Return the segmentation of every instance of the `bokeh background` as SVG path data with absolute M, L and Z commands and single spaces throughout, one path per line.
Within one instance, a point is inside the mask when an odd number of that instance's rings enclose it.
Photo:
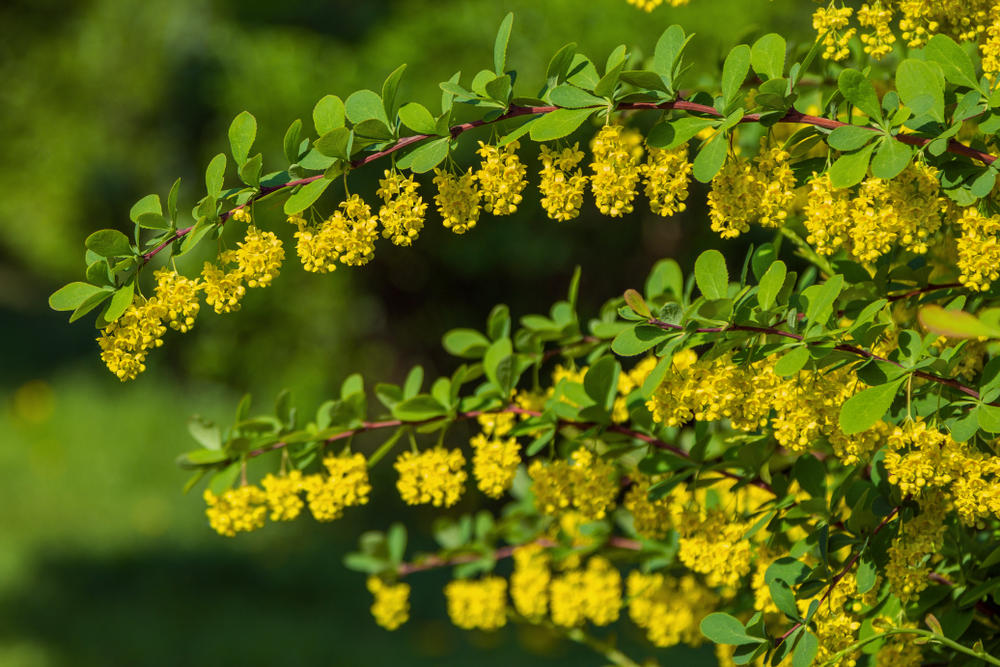
M 281 387 L 292 387 L 300 410 L 307 415 L 353 371 L 378 380 L 400 382 L 411 365 L 423 364 L 431 377 L 455 368 L 439 347 L 441 333 L 458 326 L 481 327 L 493 303 L 508 303 L 516 317 L 546 309 L 563 295 L 575 265 L 582 265 L 581 313 L 592 317 L 601 302 L 641 283 L 656 259 L 673 255 L 687 269 L 699 248 L 720 243 L 706 234 L 703 187 L 693 186 L 688 212 L 664 222 L 639 204 L 636 213 L 618 221 L 599 217 L 591 205 L 571 224 L 546 221 L 532 193 L 515 217 L 483 220 L 469 235 L 454 236 L 432 215 L 417 245 L 405 250 L 381 243 L 370 266 L 323 276 L 304 274 L 288 244 L 289 260 L 272 289 L 252 291 L 238 315 L 219 316 L 204 310 L 194 331 L 182 337 L 172 331 L 139 380 L 121 385 L 100 363 L 93 324 L 48 311 L 45 299 L 56 287 L 83 275 L 83 238 L 98 228 L 131 229 L 126 212 L 136 199 L 154 190 L 163 196 L 180 175 L 182 211 L 200 196 L 203 168 L 214 153 L 227 150 L 226 127 L 245 108 L 258 118 L 266 171 L 282 169 L 281 138 L 292 119 L 310 124 L 311 107 L 323 94 L 374 88 L 400 63 L 408 63 L 402 96 L 438 109 L 439 83 L 461 66 L 466 78 L 490 64 L 495 28 L 508 10 L 516 13 L 509 58 L 525 95 L 537 91 L 550 55 L 570 40 L 599 63 L 621 42 L 649 55 L 662 29 L 675 22 L 698 34 L 691 50 L 695 78 L 715 75 L 726 49 L 736 42 L 773 30 L 809 41 L 811 3 L 788 0 L 692 0 L 690 6 L 645 14 L 619 0 L 400 0 L 394 1 L 266 0 L 9 0 L 0 5 L 0 470 L 0 665 L 504 665 L 601 664 L 600 656 L 537 629 L 509 628 L 494 634 L 460 632 L 448 624 L 441 589 L 447 572 L 415 576 L 412 621 L 392 635 L 370 621 L 363 575 L 344 570 L 341 561 L 365 528 L 384 529 L 394 520 L 411 519 L 411 542 L 427 547 L 426 514 L 405 511 L 385 465 L 374 502 L 331 525 L 305 519 L 228 541 L 207 529 L 199 493 L 181 494 L 185 473 L 174 466 L 175 456 L 194 447 L 184 421 L 193 413 L 226 423 L 245 391 L 266 411 Z M 381 166 L 352 174 L 351 190 L 372 197 Z M 257 222 L 290 240 L 290 230 L 275 208 L 261 207 Z M 677 664 L 714 664 L 710 650 L 670 653 Z M 746 240 L 723 246 L 734 264 L 741 262 Z M 485 131 L 463 137 L 465 164 Z M 622 622 L 615 630 L 631 643 L 635 631 Z M 524 151 L 530 170 L 537 168 L 534 153 Z M 194 273 L 198 256 L 180 265 Z

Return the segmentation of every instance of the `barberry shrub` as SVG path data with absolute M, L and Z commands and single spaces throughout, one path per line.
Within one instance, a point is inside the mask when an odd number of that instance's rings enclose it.
M 708 185 L 708 221 L 720 238 L 735 238 L 758 226 L 774 237 L 740 258 L 707 249 L 687 277 L 670 257 L 652 265 L 646 280 L 585 319 L 576 312 L 579 272 L 550 312 L 512 317 L 505 305 L 494 308 L 482 330 L 463 327 L 443 334 L 444 349 L 459 360 L 449 376 L 429 379 L 418 366 L 400 384 L 367 384 L 356 374 L 305 423 L 283 392 L 273 413 L 252 415 L 246 400 L 225 428 L 195 419 L 190 431 L 201 446 L 180 459 L 204 495 L 208 525 L 225 537 L 302 517 L 331 522 L 370 500 L 369 469 L 392 462 L 400 496 L 407 504 L 449 508 L 471 493 L 505 502 L 499 513 L 442 514 L 434 528 L 438 551 L 409 554 L 403 525 L 365 533 L 345 565 L 366 574 L 375 621 L 391 631 L 408 621 L 410 580 L 430 568 L 454 568 L 444 592 L 451 620 L 461 628 L 493 630 L 512 622 L 544 625 L 594 648 L 616 665 L 638 665 L 614 645 L 610 624 L 631 622 L 654 649 L 712 641 L 721 664 L 1000 664 L 1000 289 L 1000 188 L 996 185 L 1000 102 L 1000 8 L 992 1 L 939 3 L 890 1 L 854 8 L 833 2 L 814 12 L 815 43 L 796 45 L 771 32 L 730 50 L 717 81 L 686 81 L 685 52 L 693 37 L 671 25 L 644 58 L 621 46 L 596 63 L 568 44 L 551 58 L 545 79 L 526 89 L 507 62 L 512 15 L 502 21 L 493 50 L 493 69 L 443 82 L 440 112 L 398 98 L 402 66 L 380 88 L 321 98 L 312 111 L 313 133 L 297 119 L 283 136 L 287 167 L 265 173 L 253 115 L 238 114 L 228 131 L 232 157 L 219 153 L 206 169 L 206 193 L 186 218 L 174 183 L 164 203 L 153 193 L 132 208 L 133 235 L 103 229 L 86 238 L 86 279 L 58 289 L 49 302 L 75 320 L 96 310 L 101 359 L 121 381 L 135 379 L 169 330 L 190 332 L 204 302 L 218 314 L 237 312 L 245 293 L 277 280 L 287 252 L 278 233 L 258 227 L 255 208 L 266 200 L 282 201 L 298 261 L 309 272 L 327 273 L 372 262 L 378 242 L 413 245 L 433 209 L 450 231 L 462 235 L 524 206 L 524 191 L 537 179 L 543 215 L 567 229 L 590 197 L 601 214 L 618 219 L 641 205 L 666 218 L 686 208 L 691 178 Z M 172 261 L 235 225 L 246 235 L 191 277 L 177 272 Z M 347 192 L 351 171 L 380 169 L 377 203 Z M 468 136 L 478 136 L 477 164 L 463 165 L 451 157 Z M 343 183 L 343 197 L 331 213 L 317 209 L 320 196 Z M 467 444 L 448 428 L 459 421 L 477 427 Z M 353 443 L 362 432 L 380 440 L 370 451 Z M 526 143 L 538 144 L 538 165 L 526 161 Z M 457 105 L 479 115 L 456 125 Z M 629 0 L 648 10 L 658 1 Z

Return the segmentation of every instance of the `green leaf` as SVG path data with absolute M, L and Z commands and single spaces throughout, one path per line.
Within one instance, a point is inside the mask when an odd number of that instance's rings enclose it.
M 720 131 L 715 134 L 704 143 L 694 159 L 692 173 L 699 182 L 709 183 L 725 163 L 728 152 L 728 144 L 725 133 Z
M 386 117 L 390 118 L 395 116 L 395 103 L 400 82 L 407 66 L 406 64 L 402 64 L 389 74 L 383 83 L 381 96 Z
M 260 174 L 262 167 L 262 155 L 259 153 L 242 164 L 239 171 L 241 180 L 246 184 L 253 187 L 259 187 L 260 183 Z
M 118 319 L 132 303 L 134 294 L 135 286 L 134 281 L 131 281 L 115 291 L 111 298 L 108 308 L 103 314 L 103 318 L 108 322 L 112 322 Z
M 352 149 L 353 137 L 353 131 L 345 127 L 340 127 L 333 129 L 319 137 L 314 143 L 315 149 L 325 156 L 346 160 L 350 159 Z
M 706 298 L 712 300 L 726 298 L 728 293 L 728 274 L 724 256 L 718 250 L 710 249 L 700 254 L 696 260 L 694 269 L 696 282 L 699 289 Z
M 121 231 L 110 229 L 105 229 L 94 232 L 88 236 L 85 242 L 85 247 L 102 257 L 112 257 L 133 256 L 133 251 L 127 237 Z
M 762 643 L 766 641 L 760 638 L 749 636 L 741 622 L 731 615 L 719 612 L 714 612 L 703 618 L 700 624 L 700 630 L 705 637 L 717 644 L 740 645 L 752 643 Z
M 568 108 L 579 108 L 599 106 L 607 106 L 607 100 L 601 98 L 570 84 L 562 84 L 550 90 L 548 94 L 548 98 L 551 103 L 556 106 Z
M 483 365 L 484 371 L 490 381 L 502 388 L 506 387 L 508 383 L 506 377 L 501 377 L 509 370 L 501 367 L 510 363 L 508 360 L 512 358 L 513 351 L 511 339 L 504 337 L 496 340 L 487 348 L 483 358 Z
M 686 36 L 682 27 L 678 25 L 671 25 L 662 33 L 655 46 L 653 64 L 654 70 L 662 76 L 672 88 L 675 67 L 684 49 L 690 38 Z
M 573 61 L 577 44 L 575 43 L 568 43 L 559 49 L 550 60 L 546 72 L 546 77 L 550 82 L 559 83 L 565 80 L 567 74 Z
M 138 223 L 140 217 L 145 214 L 153 213 L 162 216 L 162 210 L 159 196 L 156 194 L 151 194 L 144 197 L 134 204 L 130 211 L 130 218 L 133 222 Z
M 57 290 L 49 296 L 48 303 L 51 309 L 58 311 L 73 311 L 88 299 L 100 294 L 111 293 L 110 289 L 96 286 L 85 282 L 71 282 Z
M 922 307 L 918 314 L 918 320 L 924 328 L 933 333 L 953 338 L 976 338 L 981 337 L 1000 338 L 1000 329 L 987 324 L 969 313 L 958 310 L 947 310 L 938 305 L 933 304 Z
M 585 375 L 583 384 L 585 392 L 598 405 L 610 410 L 617 394 L 618 379 L 621 369 L 617 360 L 610 356 L 605 356 L 590 366 Z
M 651 318 L 652 314 L 648 306 L 642 296 L 635 289 L 627 289 L 624 294 L 624 299 L 627 305 L 638 315 L 647 319 Z
M 530 136 L 532 140 L 539 142 L 549 141 L 565 137 L 573 133 L 594 113 L 594 109 L 557 109 L 542 117 L 532 124 L 530 130 Z
M 480 332 L 465 328 L 460 328 L 449 331 L 443 336 L 442 343 L 445 350 L 454 356 L 465 358 L 481 358 L 490 344 L 490 340 Z
M 854 151 L 869 143 L 873 140 L 879 137 L 879 134 L 866 126 L 844 125 L 834 129 L 827 138 L 827 142 L 830 147 L 839 151 Z
M 785 264 L 779 260 L 771 263 L 767 270 L 761 278 L 758 288 L 757 296 L 758 302 L 763 310 L 768 310 L 773 307 L 777 296 L 786 279 L 787 271 Z
M 978 89 L 978 82 L 972 61 L 968 55 L 954 40 L 943 34 L 935 34 L 928 42 L 923 51 L 928 59 L 939 64 L 943 71 L 946 80 L 956 85 L 964 86 L 974 89 Z
M 392 410 L 393 416 L 397 419 L 408 422 L 421 422 L 448 414 L 447 408 L 430 395 L 424 394 L 419 394 L 395 404 Z
M 847 100 L 870 117 L 878 121 L 882 121 L 882 109 L 874 87 L 868 77 L 856 70 L 850 69 L 844 69 L 838 77 L 838 88 Z
M 646 377 L 641 388 L 641 394 L 644 399 L 650 399 L 656 390 L 662 383 L 665 376 L 672 364 L 672 355 L 668 354 L 659 360 L 651 373 Z
M 873 589 L 877 581 L 878 572 L 875 564 L 867 557 L 862 557 L 859 562 L 856 575 L 857 594 L 862 595 Z
M 813 632 L 806 630 L 802 634 L 797 644 L 792 657 L 792 667 L 808 667 L 813 664 L 819 645 L 819 641 L 817 637 Z
M 669 293 L 679 299 L 683 297 L 683 274 L 678 263 L 674 259 L 667 258 L 659 261 L 654 265 L 647 278 L 644 288 L 647 299 L 653 299 L 661 295 Z
M 326 95 L 318 101 L 313 110 L 312 115 L 315 128 L 318 136 L 321 136 L 332 130 L 345 125 L 345 119 L 346 113 L 344 103 L 339 96 L 331 95 Z
M 775 363 L 774 368 L 775 374 L 784 377 L 788 377 L 797 374 L 804 366 L 811 356 L 807 346 L 802 346 L 794 348 Z
M 398 114 L 401 122 L 410 129 L 420 134 L 427 134 L 431 135 L 436 133 L 436 121 L 428 109 L 419 103 L 412 102 L 405 105 L 399 109 Z
M 205 178 L 207 193 L 214 198 L 219 199 L 224 185 L 224 175 L 227 164 L 227 156 L 223 153 L 218 153 L 211 161 L 206 169 Z
M 867 174 L 870 158 L 876 144 L 872 143 L 856 151 L 843 154 L 836 160 L 829 170 L 831 181 L 834 187 L 845 188 L 853 186 L 861 182 Z
M 733 100 L 749 74 L 751 58 L 751 48 L 743 43 L 733 48 L 729 53 L 723 65 L 721 84 L 722 94 L 727 104 Z
M 284 155 L 289 163 L 296 163 L 298 160 L 301 141 L 301 137 L 302 123 L 301 119 L 296 119 L 289 127 L 284 136 L 283 143 L 283 149 Z
M 667 339 L 673 334 L 653 325 L 641 324 L 621 331 L 613 340 L 611 348 L 614 353 L 623 356 L 634 356 L 639 355 Z
M 345 103 L 346 114 L 352 123 L 357 124 L 370 119 L 379 120 L 388 127 L 389 123 L 380 95 L 371 90 L 363 89 L 354 92 L 347 99 Z
M 450 151 L 450 137 L 442 137 L 442 138 L 423 143 L 398 161 L 397 164 L 400 168 L 409 169 L 416 173 L 426 173 L 444 161 Z
M 200 444 L 208 450 L 220 450 L 222 445 L 222 439 L 219 427 L 199 416 L 195 415 L 188 420 L 188 430 L 192 437 Z
M 500 25 L 496 36 L 493 50 L 494 70 L 498 76 L 503 74 L 506 69 L 506 63 L 508 44 L 511 32 L 514 15 L 512 11 L 505 16 Z
M 844 287 L 844 277 L 840 274 L 836 274 L 820 285 L 814 285 L 804 290 L 803 295 L 808 300 L 808 307 L 806 313 L 807 320 L 811 323 L 823 323 L 832 315 L 832 306 Z
M 891 405 L 901 384 L 906 379 L 904 377 L 887 383 L 867 388 L 848 399 L 842 406 L 839 417 L 840 428 L 846 436 L 862 432 L 870 428 L 883 417 Z
M 878 178 L 888 180 L 894 178 L 906 168 L 912 158 L 914 149 L 910 146 L 888 136 L 883 138 L 877 150 L 871 163 L 872 175 Z
M 765 80 L 783 77 L 786 52 L 786 42 L 783 37 L 775 33 L 771 33 L 763 36 L 756 41 L 751 48 L 751 64 L 755 72 Z
M 407 538 L 407 532 L 404 524 L 395 521 L 389 528 L 386 535 L 386 542 L 390 561 L 396 565 L 402 563 L 405 553 Z
M 897 68 L 895 77 L 896 89 L 903 103 L 911 108 L 916 115 L 928 111 L 937 122 L 944 122 L 944 81 L 941 71 L 925 61 L 909 58 L 902 61 Z
M 779 610 L 791 619 L 798 619 L 799 615 L 795 600 L 795 596 L 787 582 L 780 578 L 769 581 L 769 588 L 772 599 Z
M 715 119 L 702 118 L 683 116 L 668 122 L 661 122 L 653 126 L 647 136 L 647 143 L 651 146 L 666 149 L 671 149 L 687 142 L 701 131 L 718 123 Z
M 257 122 L 254 116 L 246 111 L 242 111 L 231 123 L 228 133 L 232 155 L 237 165 L 242 165 L 247 159 L 251 148 L 255 140 L 257 131 Z
M 324 178 L 320 178 L 301 187 L 298 191 L 291 195 L 284 205 L 283 210 L 286 215 L 291 215 L 301 212 L 313 204 L 323 193 L 332 181 Z
M 976 410 L 979 428 L 984 431 L 990 433 L 1000 433 L 1000 407 L 983 403 L 979 405 Z

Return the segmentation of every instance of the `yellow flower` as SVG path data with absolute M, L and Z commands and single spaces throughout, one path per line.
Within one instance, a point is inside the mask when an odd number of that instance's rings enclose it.
M 206 515 L 212 528 L 222 536 L 233 537 L 239 532 L 248 532 L 263 526 L 267 515 L 266 493 L 258 487 L 251 485 L 246 485 L 235 489 L 228 489 L 220 496 L 216 496 L 209 488 L 202 493 L 206 504 Z
M 635 531 L 640 535 L 649 539 L 663 539 L 673 524 L 672 507 L 668 496 L 650 500 L 648 496 L 653 479 L 641 473 L 635 473 L 630 475 L 635 482 L 626 494 L 623 505 L 633 517 Z
M 626 583 L 629 616 L 636 625 L 646 631 L 647 639 L 656 647 L 670 647 L 683 642 L 691 646 L 699 646 L 704 640 L 699 627 L 702 618 L 715 610 L 720 598 L 689 574 L 678 579 L 666 577 L 661 573 L 645 574 L 633 569 L 628 575 Z
M 404 502 L 411 505 L 431 503 L 435 506 L 451 506 L 458 502 L 463 490 L 467 475 L 464 469 L 465 460 L 461 451 L 457 449 L 449 450 L 439 446 L 419 453 L 408 451 L 402 453 L 393 465 L 399 474 L 397 488 Z
M 1000 214 L 986 217 L 973 207 L 964 210 L 959 222 L 963 234 L 958 240 L 958 267 L 960 271 L 960 282 L 967 288 L 978 291 L 986 291 L 1000 276 Z
M 693 165 L 689 162 L 687 144 L 671 150 L 666 150 L 650 147 L 646 162 L 640 167 L 645 181 L 645 193 L 650 203 L 650 207 L 653 212 L 664 217 L 668 217 L 687 208 L 685 202 L 688 196 L 688 185 Z
M 834 187 L 828 173 L 817 175 L 814 171 L 804 209 L 805 217 L 803 222 L 808 232 L 806 239 L 819 255 L 831 255 L 850 242 L 850 199 L 848 190 Z
M 317 521 L 331 521 L 342 516 L 344 508 L 367 504 L 371 489 L 367 469 L 367 462 L 361 453 L 345 456 L 328 456 L 322 461 L 328 473 L 326 477 L 320 474 L 307 475 L 302 481 L 310 511 Z
M 339 254 L 340 263 L 351 266 L 358 266 L 366 264 L 372 259 L 374 252 L 374 244 L 378 236 L 378 218 L 372 214 L 370 207 L 357 195 L 353 195 L 339 205 L 339 210 L 335 212 L 329 222 L 340 231 L 335 247 Z
M 236 252 L 229 250 L 221 253 L 218 257 L 218 265 L 205 261 L 202 273 L 203 289 L 206 299 L 206 303 L 214 308 L 215 312 L 219 314 L 238 311 L 240 307 L 240 299 L 246 294 L 246 288 L 243 284 L 243 272 L 237 268 L 228 269 L 224 268 L 236 261 Z
M 402 581 L 391 585 L 376 576 L 370 576 L 367 581 L 367 587 L 374 597 L 374 602 L 371 608 L 371 612 L 377 624 L 389 630 L 395 630 L 409 619 L 409 602 L 410 586 Z
M 532 480 L 532 491 L 535 496 L 537 509 L 542 513 L 555 516 L 573 508 L 589 519 L 601 519 L 614 507 L 618 489 L 617 475 L 613 465 L 598 458 L 587 449 L 579 448 L 572 453 L 569 460 L 560 460 L 547 464 L 537 460 L 531 464 L 528 473 Z
M 391 239 L 395 245 L 408 246 L 416 239 L 424 224 L 424 217 L 427 205 L 417 192 L 419 185 L 411 176 L 404 178 L 399 172 L 386 170 L 384 174 L 386 178 L 379 180 L 380 186 L 376 194 L 383 199 L 384 203 L 381 207 L 378 216 L 383 227 L 382 236 Z
M 537 621 L 545 616 L 548 606 L 548 589 L 552 578 L 549 563 L 549 557 L 544 548 L 537 542 L 515 547 L 513 553 L 514 571 L 511 576 L 510 591 L 514 606 L 518 613 L 530 620 Z
M 591 147 L 593 155 L 591 184 L 597 206 L 601 213 L 613 217 L 620 217 L 633 211 L 633 201 L 637 192 L 636 187 L 640 176 L 637 158 L 633 156 L 626 143 L 623 127 L 615 125 L 605 125 L 592 140 Z
M 519 142 L 514 141 L 501 148 L 493 145 L 487 145 L 480 141 L 478 152 L 483 161 L 474 176 L 478 183 L 484 209 L 497 216 L 510 215 L 517 211 L 517 206 L 523 199 L 521 193 L 526 186 L 526 168 L 515 152 L 519 147 Z
M 468 171 L 459 176 L 435 168 L 435 177 L 432 182 L 438 187 L 438 194 L 434 196 L 438 211 L 442 218 L 443 226 L 458 234 L 462 234 L 475 226 L 480 216 L 480 205 L 481 195 L 476 186 L 474 174 Z
M 484 435 L 491 436 L 500 437 L 507 434 L 513 427 L 515 422 L 515 414 L 511 412 L 496 412 L 494 413 L 483 413 L 477 416 L 477 420 L 482 429 Z
M 244 240 L 238 244 L 238 248 L 235 252 L 235 259 L 239 269 L 249 288 L 262 287 L 267 287 L 278 274 L 280 267 L 285 255 L 281 242 L 273 232 L 260 230 L 255 226 L 249 225 Z
M 600 556 L 595 556 L 589 559 L 586 569 L 578 569 L 570 570 L 552 579 L 550 589 L 550 606 L 553 623 L 565 627 L 573 627 L 578 626 L 588 619 L 596 625 L 607 625 L 618 619 L 621 606 L 621 576 L 617 569 L 606 559 Z
M 511 487 L 517 468 L 520 463 L 520 446 L 515 438 L 504 439 L 498 438 L 489 439 L 483 434 L 479 434 L 471 439 L 471 444 L 474 450 L 473 465 L 473 473 L 477 481 L 479 489 L 488 496 L 498 498 Z
M 170 327 L 183 333 L 190 330 L 200 309 L 200 303 L 198 299 L 198 292 L 201 288 L 201 283 L 196 279 L 190 279 L 164 267 L 155 271 L 153 275 L 156 280 L 155 295 L 165 311 L 165 320 Z
M 578 217 L 582 204 L 587 178 L 577 166 L 585 155 L 575 142 L 572 148 L 567 147 L 557 152 L 544 145 L 540 147 L 540 158 L 542 166 L 539 188 L 542 195 L 541 204 L 549 218 L 560 221 L 566 221 Z
M 453 580 L 446 585 L 445 592 L 449 616 L 455 625 L 464 629 L 494 630 L 506 625 L 506 597 L 507 581 L 501 577 L 489 576 L 479 580 Z
M 840 61 L 846 59 L 850 53 L 848 46 L 849 41 L 857 31 L 853 28 L 846 29 L 853 10 L 849 7 L 837 8 L 832 6 L 827 8 L 818 8 L 813 15 L 813 27 L 824 45 L 823 58 L 835 61 Z
M 876 1 L 873 6 L 864 3 L 858 11 L 857 17 L 860 27 L 874 29 L 871 33 L 865 32 L 860 34 L 860 38 L 864 46 L 864 51 L 875 59 L 880 60 L 891 51 L 896 38 L 891 29 L 891 24 L 893 13 L 891 8 L 883 7 L 880 1 Z
M 232 209 L 231 219 L 235 221 L 249 223 L 253 220 L 249 209 L 246 205 Z
M 270 520 L 275 521 L 286 521 L 293 520 L 299 516 L 304 505 L 303 501 L 299 495 L 303 487 L 303 477 L 301 471 L 295 469 L 287 475 L 277 476 L 268 473 L 263 479 L 261 484 L 266 495 L 266 500 L 270 510 Z
M 167 310 L 160 303 L 156 296 L 145 301 L 135 300 L 117 320 L 103 329 L 97 341 L 102 351 L 101 358 L 111 372 L 122 381 L 133 379 L 146 368 L 144 363 L 149 349 L 162 345 L 162 336 L 167 331 L 161 320 L 167 316 Z
M 325 273 L 335 271 L 340 254 L 338 248 L 342 231 L 329 219 L 318 225 L 309 225 L 300 215 L 295 215 L 288 218 L 289 222 L 298 226 L 298 230 L 294 234 L 297 254 L 304 269 L 309 272 Z

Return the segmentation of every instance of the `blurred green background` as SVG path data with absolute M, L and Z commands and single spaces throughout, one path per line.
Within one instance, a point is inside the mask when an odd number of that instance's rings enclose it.
M 621 0 L 393 1 L 79 0 L 9 0 L 0 6 L 0 334 L 4 342 L 0 395 L 0 665 L 345 664 L 600 664 L 600 656 L 536 629 L 510 628 L 492 635 L 460 632 L 447 623 L 441 587 L 448 573 L 434 572 L 413 579 L 413 620 L 393 635 L 371 622 L 363 577 L 340 565 L 362 529 L 383 529 L 405 512 L 384 465 L 373 503 L 334 524 L 317 525 L 309 518 L 228 541 L 207 529 L 199 494 L 181 495 L 185 475 L 172 464 L 176 455 L 193 447 L 184 422 L 194 412 L 225 423 L 245 390 L 266 410 L 279 388 L 292 386 L 306 415 L 351 372 L 398 383 L 411 365 L 421 362 L 432 376 L 455 367 L 440 351 L 440 334 L 456 326 L 480 327 L 494 302 L 507 302 L 515 316 L 544 311 L 563 294 L 576 263 L 583 266 L 581 314 L 592 317 L 601 302 L 641 282 L 655 259 L 674 255 L 686 269 L 698 248 L 719 242 L 705 234 L 703 187 L 693 186 L 688 214 L 663 222 L 641 205 L 625 220 L 601 219 L 591 205 L 576 223 L 548 222 L 531 194 L 515 217 L 485 217 L 472 233 L 454 237 L 432 215 L 417 245 L 408 249 L 381 244 L 371 265 L 326 276 L 305 275 L 291 255 L 274 287 L 249 294 L 240 313 L 223 317 L 204 310 L 192 334 L 170 334 L 139 380 L 122 385 L 100 364 L 93 325 L 48 311 L 46 297 L 55 287 L 82 276 L 83 239 L 94 229 L 114 227 L 129 231 L 128 208 L 145 193 L 166 191 L 182 175 L 182 211 L 200 197 L 201 172 L 213 154 L 228 150 L 225 131 L 233 115 L 246 108 L 258 118 L 266 171 L 281 169 L 281 137 L 293 118 L 309 123 L 312 106 L 322 95 L 375 87 L 400 63 L 408 63 L 402 97 L 438 108 L 438 85 L 461 66 L 467 77 L 490 64 L 493 34 L 506 11 L 516 12 L 510 59 L 523 94 L 535 93 L 551 53 L 570 40 L 599 63 L 620 42 L 649 54 L 661 30 L 675 22 L 694 33 L 695 77 L 714 74 L 728 46 L 769 30 L 808 40 L 810 4 L 788 0 L 693 0 L 690 7 L 641 12 Z M 371 198 L 381 166 L 352 174 L 351 189 Z M 290 230 L 275 210 L 262 207 L 257 222 L 290 240 Z M 671 657 L 684 664 L 713 664 L 710 651 L 681 651 Z M 407 513 L 416 545 L 430 545 L 420 528 L 429 515 Z M 733 263 L 742 261 L 744 242 L 729 247 Z M 484 131 L 462 140 L 467 156 Z M 631 641 L 636 631 L 623 622 L 615 630 Z

